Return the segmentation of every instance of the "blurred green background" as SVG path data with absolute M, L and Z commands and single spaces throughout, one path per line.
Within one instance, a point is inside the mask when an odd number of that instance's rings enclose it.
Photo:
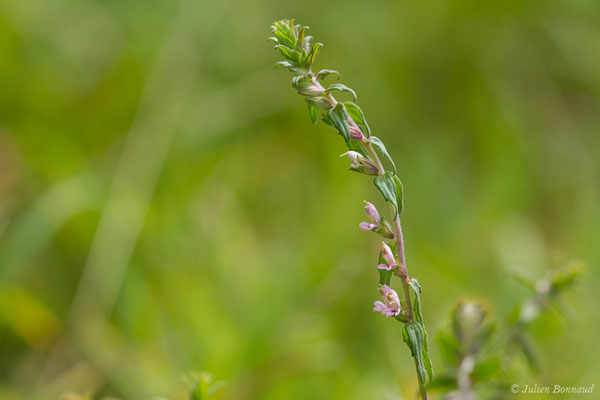
M 343 140 L 322 123 L 312 127 L 304 101 L 291 89 L 288 71 L 273 69 L 280 56 L 266 40 L 273 20 L 287 17 L 309 26 L 316 40 L 326 43 L 315 67 L 341 70 L 344 83 L 355 89 L 374 133 L 385 141 L 398 166 L 405 189 L 404 227 L 409 271 L 423 284 L 424 314 L 431 334 L 447 325 L 450 308 L 463 297 L 483 301 L 493 318 L 501 320 L 530 293 L 514 279 L 514 274 L 534 278 L 574 258 L 588 264 L 584 280 L 567 298 L 576 318 L 567 321 L 552 313 L 533 324 L 543 367 L 538 375 L 524 375 L 516 384 L 600 385 L 600 304 L 598 295 L 600 251 L 600 2 L 592 0 L 558 1 L 346 1 L 342 2 L 212 1 L 109 1 L 11 0 L 0 3 L 0 399 L 55 399 L 67 392 L 132 399 L 185 398 L 187 376 L 194 371 L 210 371 L 216 379 L 228 382 L 217 399 L 412 399 L 416 389 L 414 366 L 401 337 L 400 326 L 370 311 L 377 297 L 376 236 L 357 229 L 364 216 L 363 199 L 382 204 L 369 179 L 346 171 Z M 433 343 L 434 368 L 443 368 Z

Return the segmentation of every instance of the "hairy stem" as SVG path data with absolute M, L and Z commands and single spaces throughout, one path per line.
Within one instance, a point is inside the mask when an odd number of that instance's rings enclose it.
M 394 238 L 396 243 L 398 260 L 400 265 L 401 275 L 401 281 L 406 308 L 407 318 L 410 324 L 414 322 L 409 286 L 408 283 L 408 275 L 405 263 L 404 245 L 399 212 L 395 217 L 393 226 Z M 363 139 L 362 143 L 367 153 L 379 170 L 380 175 L 383 175 L 385 170 L 380 160 L 371 143 Z M 392 214 L 396 214 L 396 211 L 392 204 L 391 207 Z

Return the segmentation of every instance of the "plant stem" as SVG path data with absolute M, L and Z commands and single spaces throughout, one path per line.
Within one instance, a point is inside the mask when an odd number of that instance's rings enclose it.
M 392 215 L 395 215 L 393 227 L 394 237 L 396 244 L 396 250 L 401 271 L 400 275 L 407 318 L 409 324 L 414 324 L 414 321 L 407 269 L 406 268 L 405 256 L 403 238 L 399 212 L 397 213 L 393 205 L 390 204 Z M 384 175 L 385 169 L 382 163 L 372 145 L 368 140 L 362 138 L 361 143 L 367 153 L 378 169 L 380 176 Z M 417 370 L 417 376 L 419 384 L 419 389 L 421 400 L 428 400 L 428 395 L 424 381 L 422 381 L 418 372 L 418 367 L 416 357 L 415 359 L 415 366 Z M 331 101 L 334 106 L 337 104 L 337 100 L 329 92 L 324 95 Z M 356 127 L 355 121 L 348 117 L 349 123 Z M 314 78 L 313 83 L 321 87 L 320 83 Z
M 394 230 L 394 237 L 396 244 L 398 260 L 402 271 L 401 280 L 406 309 L 408 322 L 412 324 L 414 321 L 409 287 L 408 282 L 408 275 L 405 263 L 405 259 L 403 238 L 399 212 L 394 219 L 393 232 Z M 385 170 L 380 160 L 371 143 L 363 139 L 362 143 L 366 151 L 379 170 L 379 174 L 383 175 Z M 392 214 L 396 214 L 395 208 L 391 204 Z
M 400 217 L 393 205 L 390 205 L 392 214 L 396 215 L 394 219 L 393 229 L 397 250 L 398 261 L 400 265 L 401 276 L 401 280 L 407 315 L 408 323 L 413 325 L 414 321 L 409 285 L 408 274 L 405 263 L 405 258 L 403 238 Z M 381 162 L 371 143 L 366 140 L 362 140 L 362 143 L 366 151 L 379 170 L 379 175 L 383 175 L 385 171 Z M 428 400 L 428 395 L 425 383 L 418 372 L 418 367 L 417 360 L 415 357 L 415 367 L 417 371 L 417 376 L 419 384 L 419 391 L 421 400 Z M 355 122 L 350 119 L 353 124 Z

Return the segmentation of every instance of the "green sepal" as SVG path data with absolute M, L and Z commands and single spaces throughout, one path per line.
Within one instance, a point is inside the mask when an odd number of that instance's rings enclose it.
M 347 92 L 352 94 L 354 101 L 356 101 L 357 97 L 355 91 L 343 84 L 339 83 L 335 83 L 330 85 L 326 90 L 325 88 L 325 92 L 328 92 L 336 90 L 342 92 Z
M 371 134 L 370 128 L 365 118 L 362 110 L 355 103 L 348 101 L 344 102 L 348 113 L 351 118 L 360 126 L 364 128 L 363 133 L 367 132 L 365 133 L 368 138 Z
M 397 171 L 394 161 L 388 152 L 384 144 L 378 137 L 374 136 L 369 136 L 368 141 L 376 147 L 379 151 L 387 160 L 391 165 L 393 168 L 394 175 L 395 173 L 396 175 Z

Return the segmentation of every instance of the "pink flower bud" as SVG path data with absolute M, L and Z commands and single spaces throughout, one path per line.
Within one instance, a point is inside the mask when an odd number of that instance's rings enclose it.
M 355 151 L 349 151 L 344 153 L 343 152 L 342 156 L 346 155 L 348 159 L 354 164 L 360 162 L 358 161 L 364 158 L 361 154 Z
M 378 175 L 379 171 L 375 165 L 370 159 L 355 151 L 349 151 L 340 155 L 342 156 L 346 155 L 351 162 L 350 170 L 361 173 L 369 175 Z
M 350 125 L 350 136 L 352 139 L 361 140 L 365 138 L 362 132 L 358 127 Z
M 384 243 L 382 243 L 382 251 L 381 249 L 383 259 L 385 260 L 388 265 L 392 266 L 396 266 L 397 264 L 394 256 L 389 246 Z
M 365 210 L 367 215 L 371 220 L 372 223 L 375 224 L 379 225 L 381 220 L 380 216 L 376 208 L 372 203 L 368 202 L 366 202 Z
M 325 90 L 321 87 L 316 85 L 312 85 L 305 87 L 298 90 L 298 93 L 302 95 L 309 96 L 317 96 L 323 93 L 324 91 Z

